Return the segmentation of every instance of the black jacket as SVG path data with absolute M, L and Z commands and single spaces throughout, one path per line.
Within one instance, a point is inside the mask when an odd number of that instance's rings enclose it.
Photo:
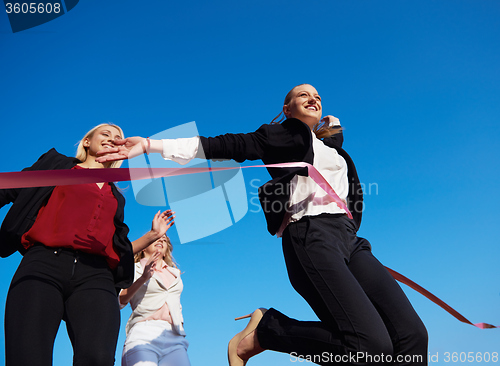
M 12 206 L 7 213 L 0 229 L 0 257 L 6 257 L 18 251 L 23 255 L 26 251 L 21 242 L 22 235 L 30 229 L 35 221 L 39 210 L 43 204 L 47 202 L 55 187 L 30 187 L 32 188 L 6 189 L 0 190 L 0 207 L 13 202 Z M 118 205 L 114 218 L 115 232 L 113 238 L 113 243 L 120 257 L 120 261 L 114 272 L 115 284 L 116 288 L 126 288 L 133 282 L 134 272 L 133 252 L 131 243 L 127 237 L 129 230 L 124 221 L 124 210 L 125 200 L 114 184 L 110 183 L 113 194 L 117 200 Z M 37 162 L 25 170 L 45 170 L 70 169 L 81 162 L 75 158 L 69 157 L 58 153 L 55 149 L 51 149 L 40 157 Z
M 256 132 L 244 134 L 227 134 L 215 137 L 200 137 L 200 143 L 206 159 L 232 159 L 238 162 L 261 159 L 265 164 L 271 164 L 289 162 L 306 162 L 313 165 L 312 135 L 308 126 L 298 119 L 290 118 L 279 124 L 272 125 L 268 124 L 262 125 Z M 272 235 L 276 234 L 283 220 L 290 195 L 289 184 L 295 175 L 307 175 L 307 168 L 267 168 L 273 179 L 259 188 L 259 198 L 265 214 L 269 231 Z M 363 207 L 363 191 L 353 162 L 349 155 L 341 148 L 343 141 L 343 136 L 341 132 L 323 140 L 326 145 L 335 149 L 345 159 L 348 169 L 349 190 L 348 197 L 348 207 L 352 214 L 356 225 L 360 226 Z

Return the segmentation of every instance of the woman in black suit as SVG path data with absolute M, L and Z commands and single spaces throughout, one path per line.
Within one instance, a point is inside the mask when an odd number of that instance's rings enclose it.
M 289 353 L 294 358 L 303 358 L 319 364 L 364 365 L 390 363 L 398 365 L 427 365 L 427 333 L 423 324 L 399 286 L 378 260 L 372 255 L 370 243 L 356 234 L 361 222 L 363 192 L 352 160 L 342 148 L 343 137 L 338 119 L 332 116 L 322 117 L 321 97 L 312 85 L 302 84 L 293 88 L 286 96 L 283 108 L 285 121 L 261 126 L 256 132 L 245 134 L 228 134 L 211 138 L 200 137 L 185 139 L 155 141 L 138 137 L 117 141 L 118 146 L 101 161 L 127 158 L 145 152 L 161 152 L 164 158 L 183 163 L 194 157 L 233 159 L 237 161 L 260 159 L 267 164 L 289 162 L 306 162 L 313 165 L 326 179 L 346 206 L 338 204 L 307 176 L 307 167 L 268 168 L 273 179 L 260 188 L 259 197 L 266 216 L 269 232 L 282 237 L 283 250 L 290 280 L 294 288 L 310 304 L 320 321 L 300 321 L 290 318 L 274 309 L 258 309 L 252 315 L 247 327 L 229 342 L 228 357 L 231 366 L 245 365 L 249 358 L 266 349 Z M 347 206 L 352 215 L 352 220 L 348 216 Z
M 156 214 L 150 231 L 132 243 L 127 237 L 129 229 L 123 221 L 125 200 L 114 183 L 102 183 L 0 190 L 0 207 L 13 202 L 2 224 L 0 232 L 0 256 L 5 257 L 19 250 L 23 258 L 12 280 L 7 297 L 5 316 L 5 365 L 10 366 L 52 365 L 53 345 L 60 323 L 64 318 L 74 350 L 74 365 L 103 366 L 113 366 L 120 323 L 120 312 L 117 297 L 117 290 L 131 286 L 134 276 L 133 252 L 139 252 L 164 234 L 172 224 L 173 215 L 170 211 Z M 97 151 L 114 147 L 114 140 L 123 138 L 123 131 L 117 125 L 103 124 L 92 128 L 80 142 L 76 158 L 65 156 L 52 149 L 41 156 L 35 164 L 25 170 L 84 169 L 95 169 L 120 166 L 118 163 L 100 163 L 95 160 Z

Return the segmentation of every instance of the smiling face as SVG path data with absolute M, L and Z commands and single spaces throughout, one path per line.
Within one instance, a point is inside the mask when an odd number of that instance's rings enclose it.
M 159 251 L 161 254 L 161 258 L 165 257 L 169 248 L 167 238 L 164 234 L 160 239 L 157 240 L 145 249 L 144 250 L 144 254 L 146 258 L 148 258 L 154 254 L 154 253 Z
M 284 115 L 288 118 L 296 118 L 307 124 L 312 129 L 321 119 L 322 112 L 321 99 L 316 89 L 312 86 L 308 84 L 305 84 L 294 87 L 289 94 L 290 98 L 289 102 L 285 101 L 285 104 L 283 108 Z
M 96 152 L 107 148 L 111 148 L 115 147 L 114 140 L 123 138 L 121 131 L 115 127 L 110 125 L 105 125 L 96 129 L 92 135 L 83 139 L 83 146 L 87 151 L 87 155 L 96 156 Z

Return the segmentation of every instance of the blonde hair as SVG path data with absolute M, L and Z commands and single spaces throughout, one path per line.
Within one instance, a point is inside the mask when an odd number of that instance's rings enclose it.
M 83 137 L 78 144 L 76 155 L 75 157 L 79 160 L 83 162 L 87 159 L 87 148 L 83 147 L 84 140 L 88 138 L 92 138 L 97 129 L 104 126 L 110 126 L 116 128 L 120 133 L 121 138 L 124 139 L 124 134 L 122 129 L 118 126 L 114 124 L 110 123 L 104 123 L 96 126 L 86 133 Z M 122 162 L 120 159 L 119 161 L 115 161 L 110 164 L 109 168 L 117 168 L 121 166 Z
M 332 126 L 334 127 L 329 126 L 328 122 L 324 121 L 320 121 L 314 126 L 313 131 L 318 139 L 329 137 L 340 132 L 343 129 L 338 126 Z M 288 105 L 291 100 L 293 95 L 293 91 L 298 87 L 304 85 L 311 85 L 304 83 L 296 86 L 289 91 L 286 96 L 284 101 L 284 105 Z M 279 124 L 287 118 L 282 110 L 269 124 Z
M 172 255 L 173 247 L 173 246 L 168 236 L 165 235 L 166 240 L 167 244 L 167 250 L 163 258 L 163 259 L 168 266 L 178 268 L 178 266 L 174 259 Z M 135 263 L 140 262 L 140 260 L 144 258 L 144 250 L 135 255 L 134 257 L 134 261 Z

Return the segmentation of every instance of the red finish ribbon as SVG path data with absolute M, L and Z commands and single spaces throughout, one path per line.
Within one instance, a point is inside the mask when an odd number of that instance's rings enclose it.
M 27 171 L 20 172 L 0 173 L 0 189 L 19 188 L 65 185 L 95 183 L 124 181 L 146 179 L 152 179 L 172 176 L 238 169 L 240 167 L 182 168 L 111 168 L 76 170 L 72 169 L 62 170 Z M 392 269 L 385 267 L 396 280 L 407 285 L 439 306 L 463 323 L 472 325 L 481 329 L 498 328 L 500 327 L 485 323 L 472 323 L 449 305 L 416 283 Z M 312 165 L 302 162 L 291 163 L 245 166 L 240 168 L 272 167 L 276 168 L 287 167 L 307 167 L 309 176 L 335 201 L 338 207 L 344 209 L 352 220 L 352 216 L 345 204 L 338 196 L 328 182 Z
M 220 167 L 198 168 L 181 167 L 179 168 L 107 168 L 97 169 L 75 170 L 64 169 L 58 170 L 29 171 L 6 173 L 0 173 L 0 189 L 15 188 L 21 188 L 79 184 L 125 181 L 147 179 L 152 179 L 172 176 L 238 169 L 241 167 Z M 330 185 L 317 169 L 310 164 L 302 162 L 288 163 L 250 166 L 244 166 L 240 168 L 272 167 L 270 168 L 297 167 L 307 167 L 309 176 L 334 200 L 338 207 L 345 210 L 349 218 L 353 218 L 345 203 L 338 196 Z
M 499 326 L 495 326 L 487 323 L 472 323 L 466 318 L 450 306 L 433 294 L 419 285 L 403 275 L 387 267 L 385 267 L 393 277 L 398 281 L 405 284 L 424 296 L 442 308 L 453 316 L 461 322 L 475 326 L 481 329 L 499 328 Z

